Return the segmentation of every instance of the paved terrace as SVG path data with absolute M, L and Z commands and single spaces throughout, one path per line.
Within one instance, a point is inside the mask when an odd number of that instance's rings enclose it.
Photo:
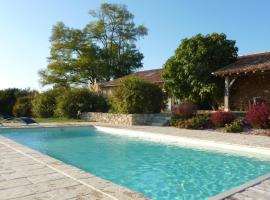
M 83 171 L 75 167 L 66 164 L 60 161 L 38 152 L 5 138 L 0 136 L 0 199 L 5 200 L 9 199 L 16 200 L 85 200 L 146 200 L 147 198 L 126 188 L 120 186 Z
M 132 199 L 147 199 L 139 194 L 99 178 L 67 164 L 23 146 L 3 137 L 0 137 L 0 199 L 92 199 L 123 199 L 127 200 Z M 270 150 L 270 137 L 249 135 L 234 134 L 209 131 L 202 131 L 179 129 L 171 127 L 161 127 L 139 126 L 126 127 L 110 126 L 106 124 L 96 123 L 59 123 L 41 124 L 41 126 L 49 127 L 54 126 L 79 126 L 92 125 L 105 126 L 115 128 L 126 129 L 171 135 L 186 137 L 229 144 L 244 145 L 251 147 L 261 147 Z M 238 188 L 234 188 L 230 193 L 224 194 L 221 199 L 238 200 L 250 200 L 255 199 L 266 200 L 270 200 L 270 176 L 267 176 Z
M 258 184 L 256 184 L 253 186 L 243 190 L 242 191 L 230 196 L 231 197 L 227 197 L 226 200 L 269 200 L 270 198 L 270 178 Z

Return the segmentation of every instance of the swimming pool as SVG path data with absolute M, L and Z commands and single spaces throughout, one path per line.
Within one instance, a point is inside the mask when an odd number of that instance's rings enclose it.
M 45 128 L 0 130 L 0 134 L 17 142 L 25 145 L 89 172 L 103 178 L 119 184 L 157 200 L 201 199 L 210 197 L 270 172 L 270 160 L 242 156 L 210 151 L 201 150 L 158 143 L 120 136 L 113 135 L 98 131 L 94 128 L 84 127 L 74 127 L 72 128 Z

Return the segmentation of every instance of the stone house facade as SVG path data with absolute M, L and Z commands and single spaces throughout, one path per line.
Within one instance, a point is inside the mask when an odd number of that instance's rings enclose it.
M 225 82 L 224 103 L 224 110 L 227 111 L 231 110 L 240 111 L 245 111 L 249 109 L 252 104 L 259 100 L 263 100 L 270 105 L 270 52 L 266 52 L 260 53 L 239 56 L 235 62 L 211 74 L 219 77 L 224 78 Z M 163 89 L 164 81 L 161 77 L 162 69 L 154 69 L 152 70 L 140 71 L 130 75 L 138 77 L 144 80 L 158 85 Z M 92 87 L 95 91 L 99 91 L 105 96 L 109 97 L 112 93 L 113 88 L 117 87 L 119 79 L 115 79 L 107 82 L 102 83 L 98 83 Z M 172 106 L 180 102 L 173 97 L 169 97 L 168 100 L 167 110 L 171 110 Z
M 224 104 L 225 110 L 236 110 L 245 111 L 249 109 L 251 105 L 255 103 L 262 100 L 269 104 L 270 104 L 270 52 L 264 52 L 266 53 L 261 53 L 239 56 L 237 59 L 237 61 L 213 73 L 213 75 L 221 77 L 225 79 L 225 87 Z

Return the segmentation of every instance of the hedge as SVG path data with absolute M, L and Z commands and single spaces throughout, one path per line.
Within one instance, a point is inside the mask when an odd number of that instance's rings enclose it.
M 166 104 L 165 103 L 165 96 L 161 88 L 154 84 L 145 81 L 133 76 L 129 76 L 120 80 L 118 87 L 115 88 L 110 99 L 111 111 L 118 113 L 131 113 L 129 114 L 138 113 L 160 113 L 162 109 L 164 109 Z

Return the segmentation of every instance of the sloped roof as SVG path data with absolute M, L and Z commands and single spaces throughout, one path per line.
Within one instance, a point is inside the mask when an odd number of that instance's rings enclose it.
M 161 83 L 164 81 L 161 78 L 161 73 L 162 69 L 151 69 L 153 70 L 148 70 L 136 72 L 130 75 L 138 77 L 146 81 L 148 81 L 154 83 Z M 117 79 L 106 82 L 98 84 L 102 87 L 111 87 L 116 86 L 118 82 L 121 79 Z
M 251 72 L 255 72 L 259 71 L 263 72 L 266 71 L 270 71 L 270 52 L 265 52 L 263 53 L 259 53 L 246 55 L 240 56 L 237 59 L 237 61 L 213 73 L 214 75 L 218 76 L 235 75 L 244 73 L 245 74 Z

